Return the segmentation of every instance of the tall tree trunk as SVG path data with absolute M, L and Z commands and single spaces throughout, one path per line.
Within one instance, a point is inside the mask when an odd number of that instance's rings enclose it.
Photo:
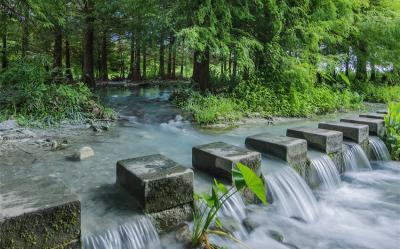
M 142 79 L 145 80 L 146 80 L 147 76 L 147 51 L 145 43 L 143 45 L 143 66 L 142 71 L 143 71 L 142 75 Z
M 366 57 L 367 53 L 367 50 L 365 42 L 361 41 L 360 40 L 358 50 L 359 52 L 357 56 L 356 78 L 356 79 L 362 82 L 367 80 L 367 61 Z
M 172 57 L 173 43 L 173 39 L 174 39 L 172 34 L 170 34 L 169 38 L 168 51 L 168 55 L 167 72 L 168 78 L 171 79 L 172 77 Z
M 133 80 L 134 65 L 135 61 L 135 36 L 132 32 L 130 48 L 130 60 L 129 71 L 128 78 L 132 80 Z
M 350 48 L 349 47 L 348 49 L 347 56 L 345 63 L 345 74 L 348 78 L 349 77 L 350 69 L 351 52 Z
M 161 79 L 165 79 L 165 75 L 164 62 L 164 38 L 163 33 L 161 33 L 160 38 L 160 48 L 159 57 L 160 55 L 159 62 L 159 75 Z
M 101 54 L 100 64 L 101 68 L 100 76 L 101 80 L 106 81 L 108 80 L 108 47 L 107 32 L 105 29 L 102 34 Z
M 175 38 L 174 40 L 173 48 L 172 61 L 172 79 L 176 79 L 176 53 L 177 55 L 176 50 Z
M 25 19 L 22 23 L 22 47 L 21 45 L 22 51 L 22 57 L 25 58 L 29 49 L 29 29 L 27 17 L 25 17 Z
M 8 64 L 7 51 L 7 27 L 5 27 L 2 36 L 2 60 L 1 58 L 2 67 L 3 69 L 7 68 Z
M 184 50 L 184 39 L 183 37 L 182 43 L 181 56 L 181 60 L 180 73 L 182 78 L 184 78 L 184 57 L 185 59 Z
M 141 80 L 141 76 L 140 61 L 140 44 L 139 39 L 136 40 L 135 49 L 135 61 L 134 66 L 133 79 L 134 81 L 138 81 Z
M 233 52 L 232 65 L 232 76 L 235 77 L 237 76 L 237 61 L 236 52 Z
M 96 87 L 94 76 L 94 60 L 93 56 L 94 50 L 94 28 L 93 24 L 94 20 L 93 16 L 93 4 L 92 0 L 86 0 L 84 9 L 85 15 L 85 22 L 86 28 L 85 26 L 84 43 L 84 65 L 83 80 L 89 87 L 94 88 Z
M 55 28 L 54 45 L 54 59 L 53 68 L 55 77 L 61 77 L 62 75 L 62 30 L 60 26 L 56 26 Z
M 370 81 L 375 82 L 376 82 L 376 73 L 375 64 L 371 62 L 371 76 Z
M 194 58 L 193 75 L 192 77 L 195 82 L 199 84 L 200 90 L 204 92 L 210 88 L 210 79 L 209 70 L 210 58 L 209 49 L 207 48 L 204 52 L 196 51 L 194 53 Z
M 73 81 L 73 78 L 71 66 L 71 52 L 69 43 L 68 39 L 65 39 L 65 60 L 66 72 L 66 76 L 68 81 L 71 82 Z
M 228 66 L 228 72 L 229 70 L 228 75 L 231 76 L 232 74 L 232 52 L 230 49 L 229 53 Z

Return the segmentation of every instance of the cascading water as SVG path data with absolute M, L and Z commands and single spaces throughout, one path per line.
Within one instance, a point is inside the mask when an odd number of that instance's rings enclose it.
M 221 215 L 234 218 L 236 220 L 241 222 L 246 216 L 245 205 L 241 197 L 238 193 L 235 193 L 227 200 L 226 201 L 220 210 L 219 213 Z
M 311 222 L 317 220 L 318 213 L 317 202 L 310 189 L 304 181 L 294 170 L 289 167 L 282 167 L 266 177 L 268 187 L 272 195 L 274 205 L 286 216 L 299 218 L 307 222 Z
M 336 188 L 340 183 L 340 176 L 338 171 L 334 163 L 330 157 L 325 154 L 321 156 L 313 159 L 311 159 L 311 165 L 313 166 L 317 173 L 319 179 L 318 179 L 321 184 L 320 187 L 324 190 L 330 190 Z
M 345 142 L 344 145 L 345 145 L 344 154 L 344 163 L 346 171 L 356 171 L 360 169 L 372 170 L 371 164 L 370 163 L 365 153 L 359 144 L 349 142 Z
M 131 223 L 127 223 L 106 231 L 106 232 L 99 234 L 95 234 L 86 236 L 83 240 L 83 248 L 86 249 L 145 249 L 153 247 L 156 248 L 160 244 L 158 235 L 153 225 L 149 219 L 145 217 L 140 217 Z
M 372 153 L 375 160 L 380 161 L 390 161 L 390 154 L 384 142 L 378 137 L 377 137 L 371 136 L 373 137 L 369 137 L 369 139 L 370 149 Z

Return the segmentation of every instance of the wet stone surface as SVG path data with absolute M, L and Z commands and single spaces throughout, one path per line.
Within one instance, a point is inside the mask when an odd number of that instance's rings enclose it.
M 364 114 L 360 114 L 359 117 L 371 118 L 376 119 L 380 119 L 384 120 L 385 114 L 381 113 L 366 113 Z
M 152 213 L 162 211 L 189 203 L 193 203 L 193 172 L 191 169 L 184 167 L 160 154 L 122 160 L 117 162 L 117 182 L 136 198 L 146 213 Z
M 246 149 L 228 144 L 223 142 L 212 143 L 193 147 L 192 152 L 192 163 L 195 168 L 208 172 L 211 175 L 215 177 L 223 178 L 231 182 L 232 180 L 232 170 L 238 162 L 240 162 L 249 167 L 257 173 L 260 173 L 261 161 L 261 154 L 257 152 Z
M 263 133 L 252 136 L 247 137 L 245 142 L 247 146 L 258 151 L 262 153 L 268 154 L 279 158 L 291 164 L 295 164 L 304 163 L 307 159 L 307 144 L 306 140 L 283 136 L 275 136 L 271 134 L 267 133 Z
M 367 125 L 353 123 L 335 122 L 322 122 L 317 126 L 321 129 L 332 130 L 342 132 L 344 138 L 349 139 L 359 144 L 363 143 L 364 141 L 368 140 L 369 134 L 369 126 Z
M 297 128 L 287 129 L 287 136 L 292 137 L 299 138 L 307 140 L 308 146 L 329 154 L 330 153 L 341 151 L 342 148 L 343 136 L 342 132 L 328 130 L 316 128 L 304 127 Z
M 354 123 L 360 124 L 364 124 L 369 126 L 369 134 L 371 135 L 375 135 L 381 137 L 383 137 L 385 133 L 385 129 L 384 120 L 380 119 L 365 118 L 359 117 L 354 117 L 352 118 L 344 118 L 340 120 L 341 122 Z
M 80 202 L 77 196 L 68 189 L 61 180 L 53 177 L 31 177 L 28 178 L 0 184 L 0 248 L 80 248 L 81 221 L 81 211 Z

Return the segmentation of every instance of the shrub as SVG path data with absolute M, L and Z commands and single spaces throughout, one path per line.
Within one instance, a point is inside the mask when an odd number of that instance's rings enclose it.
M 391 154 L 393 160 L 395 160 L 399 161 L 400 159 L 400 102 L 396 103 L 395 104 L 394 102 L 389 104 L 389 110 L 388 115 L 385 116 L 385 122 L 387 131 L 385 139 L 386 143 L 387 146 Z
M 372 102 L 387 103 L 392 101 L 396 101 L 396 102 L 400 101 L 400 87 L 399 85 L 389 86 L 380 86 L 374 85 L 371 83 L 365 83 L 362 92 L 364 93 L 365 97 L 366 100 Z
M 12 65 L 5 71 L 0 74 L 0 115 L 4 120 L 12 116 L 17 119 L 20 123 L 25 124 L 36 122 L 46 125 L 52 125 L 66 119 L 81 120 L 87 118 L 103 117 L 108 111 L 96 102 L 92 93 L 88 87 L 82 83 L 71 85 L 54 84 L 51 80 L 51 72 L 47 72 L 44 67 L 34 62 L 21 61 Z

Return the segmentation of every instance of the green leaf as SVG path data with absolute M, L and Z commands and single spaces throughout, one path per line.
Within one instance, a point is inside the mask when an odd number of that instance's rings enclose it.
M 239 190 L 246 186 L 261 200 L 263 204 L 267 203 L 266 197 L 266 193 L 264 183 L 262 179 L 258 176 L 257 176 L 255 172 L 248 167 L 243 164 L 239 162 L 236 166 L 238 170 L 234 169 L 233 174 L 235 185 L 238 189 Z
M 345 82 L 347 86 L 350 86 L 351 84 L 349 79 L 345 74 L 341 73 L 339 73 L 340 78 Z
M 214 180 L 214 183 L 215 185 L 222 194 L 226 194 L 228 191 L 227 187 L 223 184 L 218 182 L 215 178 Z

